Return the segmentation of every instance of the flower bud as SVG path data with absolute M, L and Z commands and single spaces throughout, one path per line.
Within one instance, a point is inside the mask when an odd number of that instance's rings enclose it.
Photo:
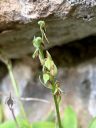
M 38 21 L 38 26 L 39 24 L 41 28 L 45 28 L 45 22 L 43 21 Z
M 33 46 L 37 49 L 39 49 L 42 43 L 42 38 L 41 37 L 37 37 L 35 38 L 34 38 L 33 42 Z

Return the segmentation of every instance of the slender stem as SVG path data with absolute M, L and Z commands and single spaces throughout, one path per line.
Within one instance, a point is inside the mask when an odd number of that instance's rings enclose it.
M 1 59 L 3 63 L 5 63 L 6 66 L 8 70 L 12 84 L 14 91 L 17 97 L 20 98 L 18 85 L 14 77 L 12 70 L 12 66 L 11 61 L 5 56 L 7 56 L 5 52 L 2 51 L 0 56 L 0 60 Z M 19 101 L 18 104 L 19 102 L 21 112 L 24 117 L 28 122 L 29 124 L 29 121 L 27 119 L 26 114 L 24 110 L 24 108 L 22 102 Z
M 61 118 L 60 118 L 59 105 L 57 100 L 57 95 L 56 94 L 54 94 L 54 90 L 55 90 L 55 78 L 53 76 L 51 76 L 51 74 L 50 74 L 50 80 L 53 83 L 51 85 L 52 86 L 52 94 L 54 99 L 54 103 L 55 103 L 56 114 L 57 113 L 58 126 L 59 125 L 59 128 L 62 128 L 62 125 L 61 125 Z M 43 65 L 44 63 L 43 63 L 45 61 L 46 58 L 44 58 L 44 53 L 42 47 L 39 47 L 39 59 L 43 68 Z M 43 29 L 42 29 L 42 26 L 40 25 L 40 31 L 41 31 L 42 37 L 41 38 L 42 38 L 42 41 L 44 43 L 44 36 L 47 42 L 49 43 L 48 39 L 47 39 L 46 35 Z M 51 67 L 50 70 L 48 69 L 49 70 L 49 74 L 51 70 Z M 44 73 L 44 71 L 42 70 L 42 73 Z M 52 78 L 51 78 L 52 77 Z
M 12 108 L 10 109 L 12 113 L 12 115 L 16 124 L 17 128 L 20 128 L 17 120 L 15 116 L 14 110 Z
M 49 40 L 48 40 L 46 35 L 43 29 L 40 27 L 41 35 L 42 33 L 42 39 L 44 43 L 44 36 L 46 40 L 49 44 Z
M 11 80 L 15 93 L 18 98 L 20 98 L 19 92 L 18 85 L 15 79 L 12 71 L 12 67 L 11 62 L 7 62 L 9 63 L 6 63 L 6 65 L 8 69 Z M 27 120 L 26 114 L 24 110 L 23 104 L 19 101 L 19 105 L 20 105 L 21 112 L 26 119 Z
M 15 93 L 18 98 L 19 96 L 19 92 L 16 80 L 15 79 L 12 71 L 12 67 L 10 63 L 11 62 L 7 63 L 7 66 L 11 80 Z
M 55 86 L 54 82 L 55 84 L 54 79 L 53 77 L 52 89 L 52 93 L 54 100 L 55 106 L 57 117 L 59 128 L 62 128 L 60 115 L 59 109 L 59 105 L 57 101 L 57 97 L 54 93 Z
M 54 100 L 55 106 L 57 117 L 59 128 L 62 128 L 60 115 L 59 108 L 59 104 L 58 104 L 56 95 L 54 95 L 55 83 L 54 85 L 55 81 L 54 83 L 54 76 L 52 79 L 53 83 L 52 81 L 52 93 Z M 44 59 L 44 55 L 43 50 L 41 50 L 40 48 L 39 53 L 42 59 Z M 41 64 L 42 64 L 42 63 L 41 62 Z
M 58 104 L 56 95 L 53 95 L 54 99 L 55 107 L 57 115 L 57 117 L 59 128 L 62 128 L 60 115 L 59 109 L 59 105 Z

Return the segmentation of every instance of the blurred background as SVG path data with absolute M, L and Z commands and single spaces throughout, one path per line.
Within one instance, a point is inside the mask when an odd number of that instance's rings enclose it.
M 14 76 L 18 84 L 20 93 L 20 98 L 16 97 L 10 79 L 8 71 L 5 64 L 0 61 L 0 123 L 13 118 L 11 113 L 7 105 L 6 106 L 6 101 L 11 93 L 14 103 L 14 112 L 17 117 L 20 111 L 20 107 L 18 101 L 22 98 L 22 102 L 30 122 L 45 120 L 54 120 L 55 114 L 54 104 L 52 98 L 50 89 L 45 88 L 39 81 L 39 77 L 41 74 L 42 67 L 41 66 L 38 59 L 33 60 L 32 57 L 34 50 L 32 42 L 34 36 L 41 36 L 38 24 L 37 25 L 38 20 L 44 20 L 46 23 L 46 34 L 50 42 L 49 44 L 45 42 L 45 50 L 49 50 L 50 54 L 51 54 L 54 61 L 58 68 L 58 74 L 56 78 L 60 82 L 60 87 L 63 91 L 62 96 L 62 100 L 60 104 L 60 112 L 62 117 L 64 112 L 65 107 L 71 105 L 76 112 L 78 117 L 80 128 L 87 128 L 88 124 L 92 118 L 96 116 L 96 0 L 1 0 L 0 3 L 0 59 L 1 61 L 2 52 L 6 53 L 4 57 L 10 59 L 12 62 L 12 68 Z M 25 98 L 31 98 L 31 101 L 29 101 Z

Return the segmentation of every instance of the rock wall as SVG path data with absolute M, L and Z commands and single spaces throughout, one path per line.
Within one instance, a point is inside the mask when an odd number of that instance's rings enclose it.
M 39 29 L 37 24 L 37 20 L 44 19 L 46 22 L 47 31 L 47 35 L 51 43 L 48 45 L 46 45 L 46 48 L 68 43 L 74 40 L 81 39 L 90 35 L 95 35 L 96 33 L 96 9 L 95 4 L 96 6 L 96 1 L 94 0 L 43 0 L 7 0 L 1 0 L 0 3 L 0 48 L 6 53 L 9 58 L 15 58 L 20 57 L 32 52 L 33 51 L 32 42 L 33 37 L 38 35 L 39 33 Z

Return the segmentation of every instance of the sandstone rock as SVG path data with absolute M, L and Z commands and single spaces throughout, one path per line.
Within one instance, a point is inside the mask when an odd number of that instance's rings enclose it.
M 74 40 L 80 39 L 86 37 L 90 35 L 95 35 L 96 31 L 96 9 L 95 4 L 96 6 L 96 1 L 94 0 L 7 0 L 1 0 L 0 3 L 0 48 L 6 53 L 9 58 L 15 58 L 23 56 L 26 54 L 30 53 L 33 51 L 32 42 L 34 35 L 39 35 L 39 28 L 37 24 L 37 20 L 42 19 L 46 20 L 47 31 L 47 35 L 51 43 L 45 46 L 48 48 L 57 45 L 65 44 L 70 42 Z

